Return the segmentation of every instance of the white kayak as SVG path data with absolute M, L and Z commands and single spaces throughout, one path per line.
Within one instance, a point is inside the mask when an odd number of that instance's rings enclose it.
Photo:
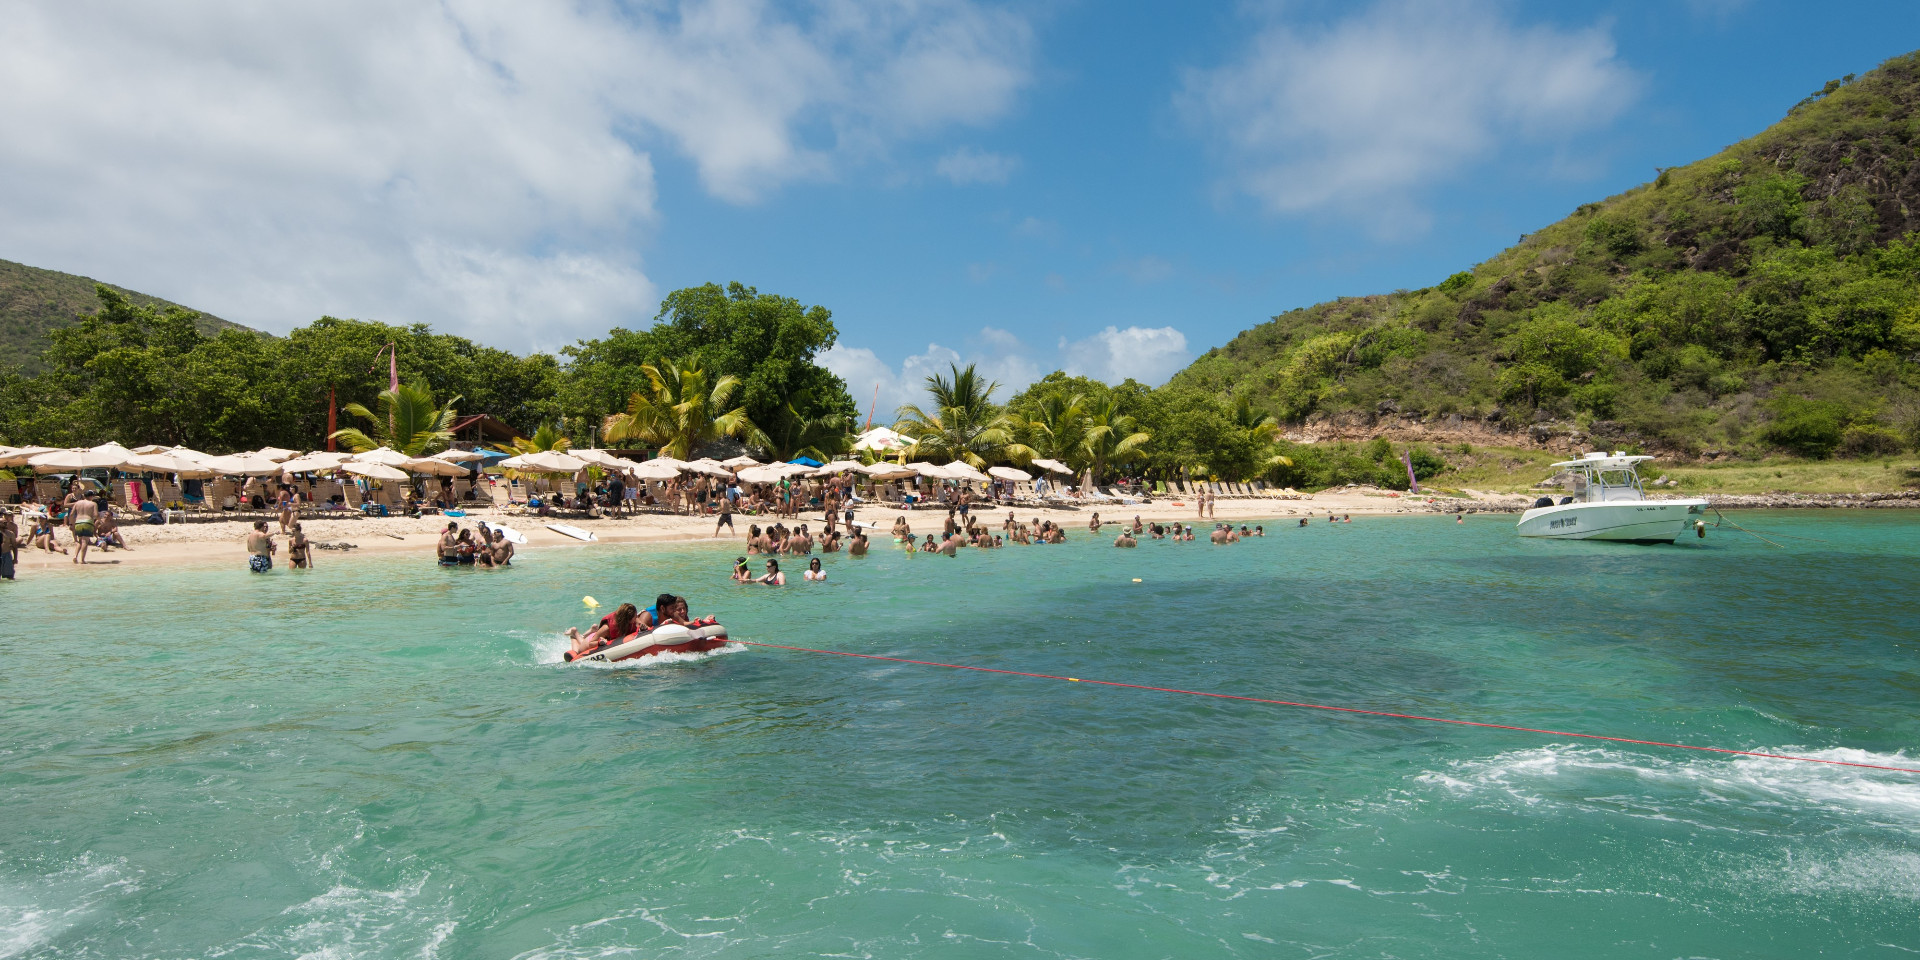
M 528 542 L 525 535 L 514 529 L 498 523 L 482 520 L 478 525 L 484 529 L 499 534 L 508 542 L 517 545 L 524 545 Z
M 577 540 L 592 542 L 597 540 L 597 536 L 593 532 L 574 526 L 562 524 L 545 524 L 546 528 L 552 531 Z

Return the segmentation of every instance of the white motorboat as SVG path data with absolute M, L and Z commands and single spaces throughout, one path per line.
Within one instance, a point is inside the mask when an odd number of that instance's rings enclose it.
M 1570 496 L 1541 498 L 1521 516 L 1516 529 L 1521 536 L 1566 539 L 1589 539 L 1636 542 L 1672 542 L 1684 533 L 1704 514 L 1709 504 L 1703 499 L 1673 499 L 1651 500 L 1646 497 L 1635 465 L 1654 457 L 1594 451 L 1577 460 L 1553 464 L 1573 474 L 1573 488 Z

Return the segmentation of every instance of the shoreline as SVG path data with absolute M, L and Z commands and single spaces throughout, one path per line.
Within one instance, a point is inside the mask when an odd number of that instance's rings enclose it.
M 774 518 L 735 514 L 735 532 L 713 537 L 714 517 L 647 512 L 623 518 L 546 518 L 484 510 L 463 517 L 303 517 L 301 522 L 313 544 L 352 544 L 348 549 L 315 549 L 315 572 L 359 556 L 433 555 L 440 532 L 450 520 L 469 528 L 482 519 L 511 526 L 528 538 L 519 551 L 612 544 L 734 544 L 743 548 L 748 527 Z M 1544 494 L 1476 494 L 1472 498 L 1395 495 L 1378 491 L 1331 490 L 1294 499 L 1241 499 L 1216 501 L 1216 517 L 1199 520 L 1190 501 L 1157 500 L 1149 505 L 1102 504 L 1099 509 L 1010 508 L 1019 521 L 1053 520 L 1073 535 L 1085 535 L 1088 521 L 1097 511 L 1106 525 L 1137 516 L 1148 522 L 1251 524 L 1330 514 L 1372 517 L 1518 514 Z M 131 549 L 91 552 L 86 566 L 71 563 L 71 555 L 21 547 L 17 573 L 24 576 L 160 566 L 245 566 L 244 537 L 255 515 L 237 517 L 154 526 L 141 524 L 121 528 Z M 1705 495 L 1711 506 L 1722 509 L 1881 509 L 1920 508 L 1920 491 L 1878 494 Z M 938 527 L 945 514 L 943 509 L 904 510 L 870 505 L 859 508 L 858 520 L 883 523 L 903 514 L 919 534 Z M 580 541 L 546 529 L 548 522 L 592 530 L 596 541 Z M 974 514 L 996 530 L 1009 507 L 989 507 Z M 275 568 L 290 569 L 276 521 L 270 521 L 280 547 Z M 818 513 L 788 521 L 822 527 Z M 63 531 L 59 542 L 73 549 Z

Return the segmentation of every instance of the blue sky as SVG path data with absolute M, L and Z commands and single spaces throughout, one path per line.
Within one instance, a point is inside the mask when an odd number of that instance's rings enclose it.
M 1760 130 L 1825 81 L 1920 46 L 1920 6 L 1894 3 L 1815 7 L 1751 0 L 1590 4 L 990 2 L 933 0 L 711 3 L 338 5 L 303 10 L 192 2 L 147 8 L 44 4 L 0 24 L 0 199 L 0 257 L 100 277 L 277 332 L 325 313 L 429 324 L 515 350 L 550 349 L 615 325 L 644 326 L 665 290 L 734 279 L 833 309 L 843 340 L 828 360 L 861 399 L 892 406 L 946 361 L 975 361 L 1013 387 L 1055 368 L 1159 382 L 1193 355 L 1280 311 L 1338 296 L 1428 285 L 1509 245 L 1522 233 Z

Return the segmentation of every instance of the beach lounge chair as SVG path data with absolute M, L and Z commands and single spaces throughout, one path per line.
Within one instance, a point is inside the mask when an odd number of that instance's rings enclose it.
M 0 503 L 12 503 L 19 497 L 19 488 L 17 480 L 10 476 L 0 477 Z

